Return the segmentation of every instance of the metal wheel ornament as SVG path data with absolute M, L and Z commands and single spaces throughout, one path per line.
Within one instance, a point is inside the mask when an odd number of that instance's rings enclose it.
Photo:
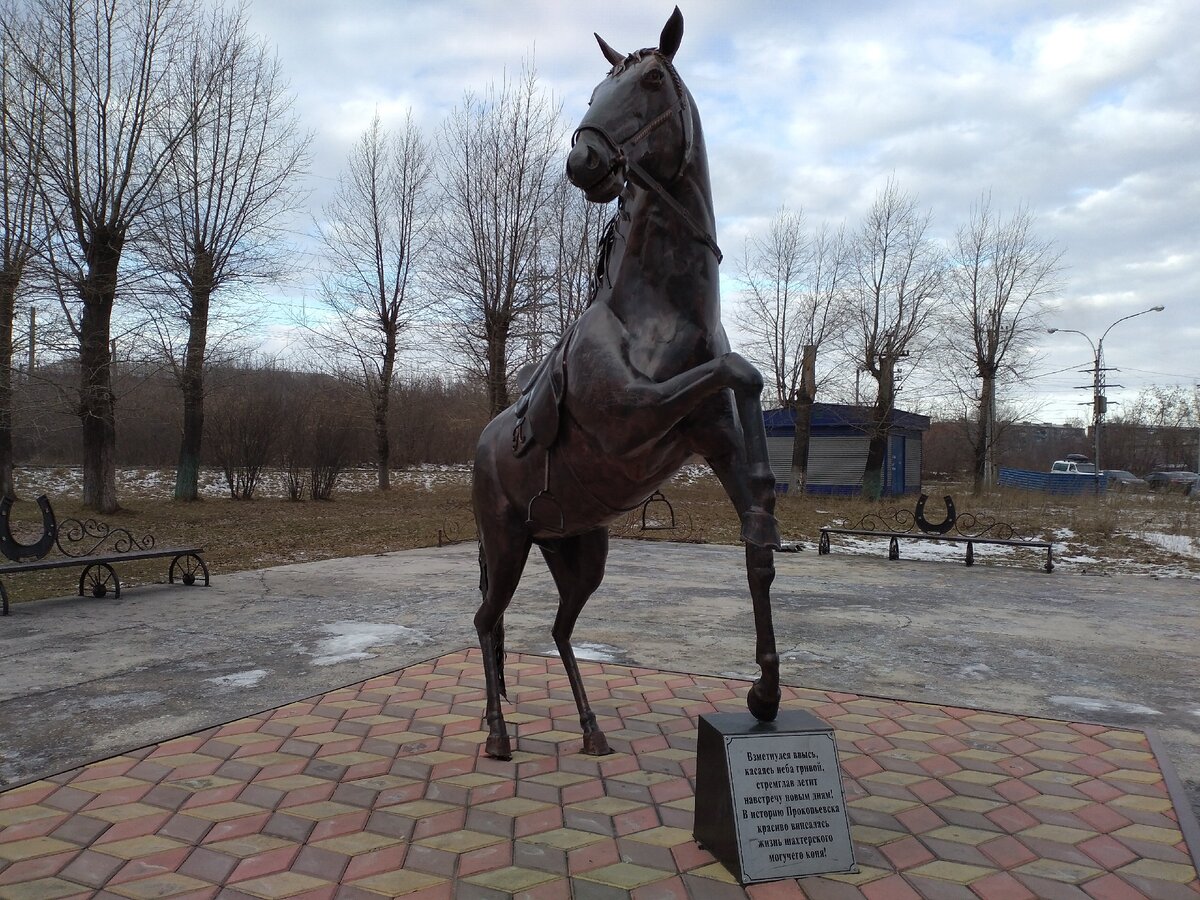
M 204 586 L 209 586 L 209 573 L 206 565 L 200 556 L 194 553 L 188 553 L 175 557 L 171 562 L 168 575 L 170 583 L 175 583 L 177 579 L 187 586 L 194 586 L 202 574 Z
M 95 563 L 87 566 L 81 574 L 79 588 L 79 596 L 91 596 L 98 599 L 103 598 L 111 592 L 114 597 L 120 598 L 120 581 L 113 569 L 108 563 Z

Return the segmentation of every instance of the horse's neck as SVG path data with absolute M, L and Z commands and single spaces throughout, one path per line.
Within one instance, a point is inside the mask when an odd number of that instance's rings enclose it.
M 708 333 L 720 327 L 718 263 L 712 252 L 683 218 L 652 190 L 639 188 L 628 206 L 629 220 L 626 225 L 621 270 L 617 274 L 618 287 L 611 300 L 612 309 L 623 319 L 635 318 L 644 313 L 647 303 L 668 305 Z M 699 227 L 711 235 L 716 232 L 706 163 L 701 144 L 689 165 L 675 182 L 665 188 Z

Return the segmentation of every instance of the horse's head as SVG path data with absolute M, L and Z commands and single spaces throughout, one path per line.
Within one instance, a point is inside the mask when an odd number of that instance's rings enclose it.
M 683 35 L 683 18 L 677 6 L 661 32 L 658 48 L 643 49 L 627 56 L 616 51 L 596 34 L 601 51 L 613 67 L 606 78 L 595 88 L 587 111 L 575 133 L 567 164 L 567 176 L 592 202 L 609 202 L 621 192 L 630 171 L 636 181 L 649 177 L 669 184 L 682 173 L 692 154 L 694 128 L 690 98 L 672 62 Z

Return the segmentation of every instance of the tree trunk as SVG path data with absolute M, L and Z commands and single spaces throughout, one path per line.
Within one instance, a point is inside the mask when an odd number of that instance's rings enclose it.
M 124 235 L 119 230 L 103 228 L 95 230 L 86 252 L 87 270 L 81 289 L 83 308 L 79 323 L 80 355 L 80 414 L 82 429 L 83 470 L 83 505 L 106 515 L 118 511 L 115 477 L 115 400 L 112 387 L 110 336 L 111 318 Z
M 203 436 L 205 391 L 204 384 L 207 329 L 211 299 L 211 268 L 203 254 L 198 254 L 197 270 L 193 279 L 190 302 L 189 334 L 180 382 L 183 404 L 183 424 L 174 495 L 175 500 L 194 501 L 199 499 L 198 484 Z
M 895 357 L 881 356 L 878 380 L 878 394 L 869 425 L 869 441 L 867 458 L 864 472 L 862 496 L 867 499 L 876 500 L 881 498 L 885 481 L 884 470 L 887 456 L 888 424 L 894 401 L 894 373 Z
M 984 375 L 982 379 L 982 387 L 978 414 L 977 431 L 978 437 L 974 449 L 974 476 L 973 493 L 979 495 L 990 484 L 992 446 L 995 440 L 994 431 L 995 427 L 991 414 L 994 407 L 995 385 L 995 375 Z
M 487 388 L 489 407 L 489 418 L 493 418 L 510 405 L 509 400 L 507 378 L 507 328 L 502 330 L 496 326 L 487 337 Z
M 789 491 L 794 495 L 803 495 L 807 480 L 807 463 L 810 445 L 812 412 L 816 394 L 815 375 L 815 365 L 816 349 L 815 345 L 805 345 L 803 352 L 801 380 L 794 406 L 795 420 L 795 433 L 791 464 L 791 480 Z
M 0 497 L 16 498 L 13 474 L 12 418 L 12 377 L 13 323 L 16 291 L 19 275 L 4 271 L 0 276 Z

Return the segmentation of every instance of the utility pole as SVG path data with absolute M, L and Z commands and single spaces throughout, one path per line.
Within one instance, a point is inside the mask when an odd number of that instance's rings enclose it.
M 1105 329 L 1098 342 L 1093 342 L 1088 335 L 1075 329 L 1053 328 L 1048 329 L 1049 334 L 1060 332 L 1077 334 L 1084 337 L 1093 351 L 1094 362 L 1091 372 L 1093 379 L 1091 387 L 1093 394 L 1093 424 L 1095 480 L 1096 496 L 1100 495 L 1101 461 L 1101 432 L 1103 420 L 1107 407 L 1106 391 L 1108 387 L 1122 387 L 1122 385 L 1107 385 L 1103 373 L 1110 370 L 1103 367 L 1103 343 L 1109 332 L 1120 323 L 1151 312 L 1161 312 L 1166 307 L 1158 305 L 1121 318 L 1112 323 Z M 1077 387 L 1086 390 L 1087 385 Z

